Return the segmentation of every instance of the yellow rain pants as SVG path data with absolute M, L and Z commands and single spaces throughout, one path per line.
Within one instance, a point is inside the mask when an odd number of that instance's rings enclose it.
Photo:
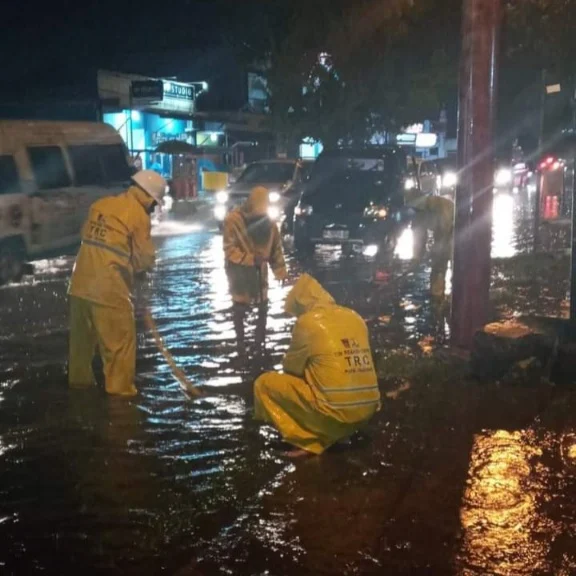
M 286 442 L 315 454 L 320 454 L 334 443 L 351 435 L 373 416 L 380 407 L 380 393 L 372 359 L 367 328 L 363 320 L 353 311 L 336 305 L 331 296 L 312 278 L 304 273 L 286 298 L 286 312 L 298 317 L 293 333 L 291 344 L 283 362 L 284 373 L 267 373 L 258 378 L 254 385 L 255 403 L 255 418 L 275 425 Z
M 429 214 L 429 226 L 433 233 L 432 262 L 430 283 L 431 295 L 434 297 L 443 297 L 445 293 L 445 280 L 448 263 L 452 258 L 453 245 L 454 215 L 455 210 L 453 201 L 447 198 L 435 196 L 426 198 L 426 209 Z
M 82 230 L 82 244 L 75 264 L 70 286 L 71 307 L 69 373 L 69 382 L 71 387 L 86 387 L 93 383 L 91 364 L 97 347 L 103 361 L 107 393 L 128 396 L 136 394 L 134 383 L 136 342 L 132 296 L 134 274 L 148 270 L 154 265 L 155 251 L 150 235 L 151 229 L 150 212 L 155 201 L 138 187 L 132 186 L 128 191 L 116 197 L 103 198 L 92 205 L 88 218 Z
M 137 391 L 134 385 L 136 353 L 136 336 L 133 310 L 131 306 L 124 309 L 104 306 L 72 296 L 70 304 L 69 380 L 70 386 L 76 388 L 88 388 L 96 382 L 92 371 L 92 361 L 97 348 L 103 361 L 105 380 L 105 387 L 108 394 L 127 396 L 135 396 Z
M 443 297 L 445 293 L 445 279 L 448 263 L 452 257 L 454 221 L 454 204 L 452 200 L 439 196 L 421 196 L 408 202 L 417 210 L 413 223 L 414 233 L 414 255 L 417 260 L 424 256 L 426 245 L 427 230 L 431 230 L 433 234 L 433 244 L 431 252 L 432 265 L 430 283 L 431 296 L 436 297 Z

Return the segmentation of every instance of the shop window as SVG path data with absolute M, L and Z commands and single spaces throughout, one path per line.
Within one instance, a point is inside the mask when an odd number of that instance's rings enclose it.
M 86 146 L 69 146 L 68 151 L 75 176 L 75 184 L 78 186 L 88 186 L 101 185 L 103 182 L 102 168 L 99 159 L 97 146 L 84 145 Z
M 107 145 L 98 147 L 98 153 L 104 174 L 105 183 L 123 183 L 129 181 L 131 176 L 130 166 L 128 164 L 125 150 L 122 145 Z
M 7 194 L 13 194 L 21 192 L 17 167 L 13 156 L 9 155 L 0 155 L 0 195 Z
M 48 147 L 41 147 L 27 148 L 36 182 L 39 189 L 46 190 L 61 188 L 70 186 L 70 177 L 67 170 L 62 151 L 58 146 L 52 146 Z

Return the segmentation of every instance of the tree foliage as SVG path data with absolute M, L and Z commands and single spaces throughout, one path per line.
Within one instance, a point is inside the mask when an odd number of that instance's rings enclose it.
M 250 24 L 239 30 L 236 39 L 247 59 L 265 62 L 274 128 L 298 142 L 306 136 L 329 144 L 339 141 L 366 142 L 374 132 L 397 129 L 401 126 L 427 118 L 435 120 L 444 104 L 456 101 L 462 0 L 284 0 L 243 0 L 243 6 L 254 15 Z M 501 83 L 501 110 L 509 125 L 519 127 L 527 110 L 538 106 L 538 83 L 542 67 L 573 83 L 576 72 L 573 66 L 576 54 L 576 0 L 503 0 L 505 10 Z M 329 69 L 318 64 L 320 54 L 328 54 L 331 65 Z
M 376 132 L 397 128 L 401 125 L 428 117 L 437 118 L 443 104 L 456 89 L 458 40 L 460 0 L 444 0 L 441 11 L 432 0 L 421 1 L 399 0 L 384 2 L 380 0 L 328 0 L 281 2 L 272 0 L 261 6 L 250 29 L 259 31 L 242 43 L 248 58 L 256 56 L 267 62 L 267 77 L 274 128 L 297 141 L 307 137 L 330 144 L 340 141 L 365 142 Z M 329 57 L 330 68 L 320 65 L 319 59 L 324 53 Z

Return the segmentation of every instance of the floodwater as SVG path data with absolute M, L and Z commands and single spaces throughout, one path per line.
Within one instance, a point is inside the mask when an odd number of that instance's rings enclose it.
M 132 401 L 109 398 L 100 391 L 68 391 L 66 386 L 67 320 L 66 284 L 73 264 L 69 257 L 39 263 L 35 276 L 0 290 L 0 494 L 0 575 L 54 574 L 221 575 L 459 574 L 463 576 L 576 575 L 576 421 L 573 398 L 565 392 L 559 396 L 547 387 L 508 388 L 481 386 L 433 371 L 387 400 L 364 440 L 318 458 L 289 461 L 277 450 L 275 432 L 252 421 L 252 383 L 261 369 L 277 368 L 289 341 L 291 322 L 281 310 L 287 288 L 272 285 L 266 366 L 240 373 L 234 364 L 235 344 L 220 236 L 200 225 L 167 222 L 156 228 L 159 264 L 136 300 L 138 312 L 149 306 L 168 349 L 205 396 L 193 401 L 184 394 L 139 318 L 138 397 Z M 372 264 L 322 248 L 311 262 L 299 263 L 290 257 L 291 277 L 304 270 L 312 271 L 341 302 L 357 309 L 367 319 L 377 354 L 425 352 L 448 338 L 447 315 L 434 309 L 426 296 L 427 267 L 410 267 L 410 233 L 402 239 L 392 281 L 387 286 L 371 287 Z M 505 259 L 526 251 L 530 244 L 529 221 L 519 196 L 498 200 L 493 249 L 495 258 Z M 528 292 L 505 299 L 502 290 L 520 272 L 497 259 L 494 276 L 497 305 L 513 315 L 535 307 Z M 560 263 L 557 278 L 543 277 L 550 313 L 563 314 L 566 279 Z

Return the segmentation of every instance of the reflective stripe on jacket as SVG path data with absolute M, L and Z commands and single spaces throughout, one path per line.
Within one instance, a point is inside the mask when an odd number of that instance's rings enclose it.
M 268 264 L 262 265 L 259 276 L 254 264 L 256 254 L 268 261 L 276 278 L 281 279 L 286 278 L 286 269 L 281 240 L 278 228 L 274 223 L 270 223 L 270 233 L 263 243 L 258 243 L 251 235 L 248 227 L 246 214 L 240 209 L 236 209 L 229 214 L 224 222 L 223 239 L 227 273 L 233 300 L 240 303 L 249 303 L 255 301 L 260 301 L 260 296 L 267 300 L 268 278 Z
M 310 276 L 303 275 L 289 294 L 286 303 L 286 312 L 298 317 L 293 333 L 290 347 L 284 359 L 283 365 L 285 372 L 304 379 L 310 386 L 316 399 L 318 410 L 344 423 L 362 422 L 380 408 L 380 393 L 369 342 L 368 330 L 362 318 L 353 311 L 336 305 L 331 296 Z
M 138 187 L 131 187 L 126 192 L 115 197 L 105 197 L 92 205 L 82 231 L 82 244 L 75 263 L 69 291 L 71 295 L 104 305 L 115 307 L 130 305 L 134 274 L 153 268 L 155 257 L 155 251 L 151 238 L 151 226 L 150 217 L 147 211 L 154 200 Z

